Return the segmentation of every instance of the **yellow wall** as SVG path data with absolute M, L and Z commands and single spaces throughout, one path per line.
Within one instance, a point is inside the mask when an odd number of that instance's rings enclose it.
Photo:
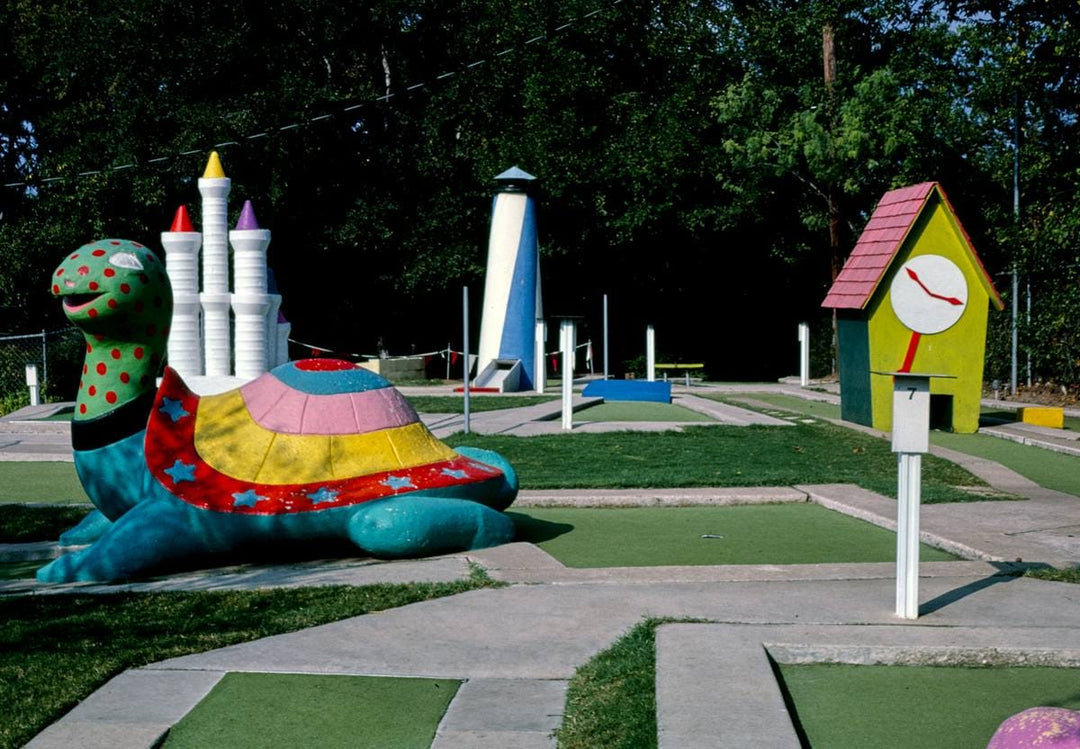
M 869 308 L 870 371 L 896 371 L 901 368 L 913 333 L 901 324 L 892 310 L 889 291 L 895 273 L 906 260 L 917 255 L 938 254 L 949 258 L 961 269 L 968 284 L 969 293 L 967 306 L 961 319 L 949 329 L 938 334 L 922 336 L 911 368 L 911 372 L 953 375 L 958 379 L 934 378 L 931 382 L 931 394 L 953 394 L 953 430 L 959 432 L 976 432 L 978 427 L 989 299 L 978 263 L 967 250 L 963 238 L 945 204 L 934 194 L 880 283 Z M 890 432 L 892 425 L 892 378 L 871 375 L 873 427 Z

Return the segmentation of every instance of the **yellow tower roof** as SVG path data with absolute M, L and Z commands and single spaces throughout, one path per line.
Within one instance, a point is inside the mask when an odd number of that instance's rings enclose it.
M 202 176 L 203 179 L 222 179 L 226 178 L 220 159 L 216 151 L 212 151 L 203 175 Z

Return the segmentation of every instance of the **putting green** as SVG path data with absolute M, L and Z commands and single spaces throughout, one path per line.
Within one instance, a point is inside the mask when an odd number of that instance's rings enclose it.
M 831 749 L 911 749 L 983 749 L 1000 723 L 1008 717 L 1032 706 L 1054 706 L 1080 710 L 1080 693 L 1077 689 L 1080 670 L 1063 668 L 982 668 L 816 664 L 779 666 L 781 675 L 809 746 Z
M 0 502 L 76 503 L 89 503 L 89 499 L 83 490 L 72 462 L 38 462 L 0 461 Z
M 714 507 L 624 508 L 533 508 L 509 513 L 517 525 L 518 540 L 535 543 L 567 566 L 580 568 L 593 567 L 747 564 L 788 564 L 886 562 L 895 560 L 896 545 L 895 533 L 810 503 Z M 921 561 L 955 561 L 957 557 L 924 544 L 920 552 Z
M 607 402 L 583 409 L 575 414 L 575 421 L 582 422 L 638 421 L 655 422 L 716 422 L 711 417 L 678 405 L 652 402 Z
M 228 673 L 192 711 L 171 729 L 163 746 L 169 749 L 228 747 L 232 749 L 257 749 L 268 746 L 317 748 L 369 747 L 383 749 L 429 749 L 437 726 L 461 682 L 451 680 L 294 674 Z

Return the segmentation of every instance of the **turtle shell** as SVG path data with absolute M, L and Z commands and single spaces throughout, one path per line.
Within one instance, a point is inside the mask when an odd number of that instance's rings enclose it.
M 148 422 L 145 446 L 147 465 L 153 476 L 176 497 L 197 507 L 224 512 L 261 515 L 294 513 L 340 507 L 426 489 L 438 489 L 489 480 L 502 474 L 501 470 L 458 454 L 433 436 L 408 402 L 387 380 L 344 360 L 310 359 L 285 363 L 240 388 L 217 395 L 199 396 L 192 392 L 173 369 L 167 368 Z

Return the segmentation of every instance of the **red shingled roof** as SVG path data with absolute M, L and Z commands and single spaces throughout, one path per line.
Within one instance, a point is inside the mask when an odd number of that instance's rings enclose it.
M 936 182 L 926 182 L 888 192 L 883 196 L 822 304 L 826 308 L 862 309 L 870 299 L 877 285 L 922 209 Z
M 919 184 L 890 191 L 883 196 L 822 304 L 824 308 L 845 309 L 863 309 L 867 305 L 883 276 L 932 193 L 936 190 L 955 219 L 955 212 L 937 182 L 925 182 Z M 1000 309 L 1003 304 L 963 228 L 957 219 L 957 224 L 968 248 L 982 273 L 993 304 Z

